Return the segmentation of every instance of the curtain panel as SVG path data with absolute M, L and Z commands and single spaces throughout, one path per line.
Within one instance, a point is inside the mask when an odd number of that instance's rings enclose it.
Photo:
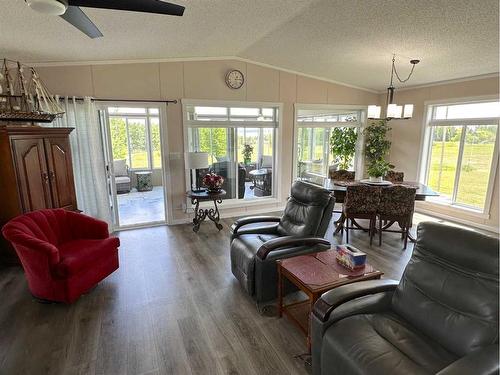
M 105 164 L 101 130 L 96 107 L 92 98 L 86 96 L 83 100 L 77 100 L 73 97 L 60 97 L 60 101 L 66 114 L 56 120 L 50 125 L 56 127 L 71 127 L 76 128 L 70 135 L 71 148 L 78 208 L 86 214 L 105 221 L 109 224 L 112 222 L 108 191 L 107 176 L 105 169 Z

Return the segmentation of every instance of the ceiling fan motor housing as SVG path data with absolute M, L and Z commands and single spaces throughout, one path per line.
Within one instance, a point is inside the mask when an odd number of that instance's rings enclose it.
M 34 10 L 41 13 L 49 15 L 63 15 L 66 11 L 68 6 L 67 1 L 63 0 L 25 0 L 28 5 Z

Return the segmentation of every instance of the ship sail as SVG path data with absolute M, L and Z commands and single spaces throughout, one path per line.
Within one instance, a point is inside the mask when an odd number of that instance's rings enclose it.
M 41 122 L 51 122 L 57 117 L 63 116 L 64 112 L 57 99 L 49 91 L 34 68 L 25 66 L 19 62 L 4 59 L 2 67 L 0 71 L 0 121 Z M 29 85 L 24 73 L 27 69 L 30 74 Z

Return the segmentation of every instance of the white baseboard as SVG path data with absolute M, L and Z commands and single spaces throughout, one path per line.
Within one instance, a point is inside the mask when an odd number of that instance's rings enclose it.
M 282 203 L 284 204 L 278 206 L 274 205 L 271 207 L 265 207 L 253 208 L 249 206 L 236 211 L 226 212 L 222 209 L 220 211 L 220 217 L 223 218 L 249 216 L 268 213 L 270 212 L 281 211 L 284 209 L 286 203 Z M 179 225 L 183 224 L 192 223 L 193 216 L 177 219 L 173 219 L 169 225 Z
M 494 233 L 500 233 L 500 228 L 478 223 L 448 215 L 436 212 L 436 211 L 426 209 L 421 207 L 416 207 L 415 212 L 424 214 L 430 216 L 435 217 L 449 221 L 458 223 L 473 227 Z

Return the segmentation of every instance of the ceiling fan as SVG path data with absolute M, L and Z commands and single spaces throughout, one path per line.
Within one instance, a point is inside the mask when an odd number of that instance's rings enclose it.
M 141 12 L 178 16 L 182 16 L 186 7 L 183 6 L 158 0 L 24 0 L 32 9 L 41 13 L 52 15 L 58 15 L 91 38 L 96 38 L 104 36 L 95 25 L 79 7 L 85 7 L 118 10 Z

